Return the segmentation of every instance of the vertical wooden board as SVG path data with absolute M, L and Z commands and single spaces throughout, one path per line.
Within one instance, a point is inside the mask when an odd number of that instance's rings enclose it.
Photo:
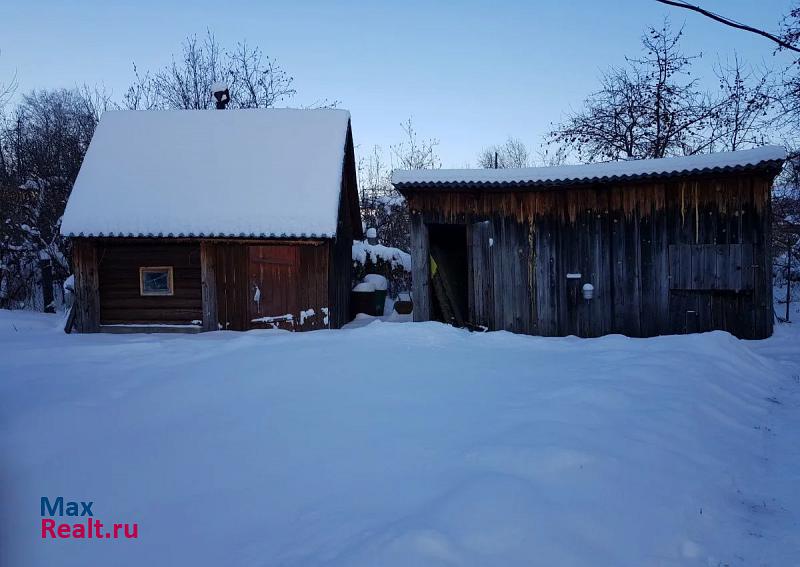
M 703 273 L 701 279 L 703 283 L 703 289 L 718 289 L 716 266 L 717 268 L 716 249 L 716 245 L 704 245 L 699 248 L 701 248 L 701 261 Z
M 563 336 L 574 334 L 574 327 L 572 315 L 574 311 L 574 301 L 572 297 L 572 286 L 570 281 L 566 279 L 566 274 L 573 270 L 570 252 L 571 245 L 570 231 L 568 221 L 556 215 L 553 220 L 554 226 L 555 261 L 552 267 L 552 273 L 557 295 L 557 315 L 559 334 Z
M 494 280 L 503 284 L 495 286 L 493 293 L 493 300 L 495 308 L 496 330 L 508 330 L 506 315 L 506 310 L 505 297 L 510 284 L 508 276 L 505 269 L 505 258 L 506 236 L 503 230 L 503 224 L 502 217 L 497 217 L 492 222 L 492 229 L 495 236 L 494 250 L 492 257 Z
M 603 299 L 604 287 L 602 277 L 601 248 L 602 230 L 598 212 L 589 207 L 584 207 L 579 213 L 578 218 L 580 226 L 578 231 L 579 243 L 579 271 L 582 275 L 576 290 L 576 296 L 578 304 L 578 328 L 579 336 L 588 337 L 594 337 L 604 334 L 603 323 L 604 317 L 603 308 L 606 303 Z M 593 285 L 594 293 L 592 300 L 584 300 L 582 286 L 587 283 Z
M 530 226 L 528 222 L 516 223 L 517 238 L 519 243 L 515 260 L 516 268 L 519 280 L 519 298 L 517 324 L 518 333 L 531 333 L 533 328 L 533 316 L 534 310 L 531 285 L 531 265 L 530 261 L 531 253 Z
M 491 266 L 492 278 L 495 283 L 492 289 L 491 296 L 491 301 L 493 308 L 493 313 L 494 325 L 490 330 L 506 330 L 505 320 L 504 297 L 505 290 L 508 288 L 509 283 L 503 267 L 503 259 L 504 235 L 502 229 L 502 219 L 495 217 L 490 221 L 494 242 L 491 257 Z
M 737 182 L 733 184 L 734 192 L 731 196 L 729 202 L 728 216 L 729 220 L 729 242 L 733 244 L 736 243 L 742 243 L 742 193 L 741 182 L 737 180 Z
M 604 191 L 604 209 L 598 212 L 596 216 L 596 225 L 593 255 L 597 273 L 595 290 L 597 310 L 596 315 L 599 320 L 598 335 L 604 335 L 612 332 L 613 309 L 612 280 L 612 271 L 610 247 L 610 233 L 607 195 Z
M 100 306 L 99 289 L 100 285 L 98 268 L 97 247 L 95 242 L 90 240 L 74 240 L 73 245 L 73 266 L 75 278 L 74 288 L 75 298 L 73 305 L 75 312 L 75 324 L 78 332 L 87 333 L 99 332 L 100 322 Z
M 624 228 L 624 213 L 619 209 L 613 209 L 610 214 L 611 252 L 613 296 L 613 315 L 612 332 L 625 334 L 626 330 L 625 319 L 625 283 L 627 277 L 625 251 Z
M 481 297 L 481 301 L 486 320 L 486 324 L 489 329 L 498 329 L 497 307 L 494 301 L 495 288 L 502 287 L 502 280 L 497 280 L 494 271 L 494 256 L 497 245 L 492 223 L 488 221 L 484 221 L 482 228 L 483 235 L 482 238 L 486 240 L 486 253 L 481 261 L 482 279 L 484 287 Z
M 218 299 L 219 295 L 217 287 L 217 252 L 216 247 L 213 243 L 206 241 L 201 241 L 200 248 L 201 280 L 202 294 L 202 327 L 204 331 L 215 331 L 219 329 L 218 308 Z
M 771 286 L 771 280 L 768 285 L 766 274 L 771 275 L 771 266 L 766 266 L 766 255 L 763 242 L 748 246 L 742 246 L 743 264 L 751 266 L 750 273 L 752 280 L 746 283 L 751 283 L 751 302 L 749 306 L 752 313 L 752 325 L 750 329 L 750 337 L 763 338 L 769 336 L 767 332 L 769 319 L 773 317 L 774 309 L 773 305 L 767 303 L 767 288 Z
M 753 290 L 755 285 L 758 266 L 755 260 L 755 248 L 753 244 L 748 243 L 737 246 L 735 252 L 736 263 L 741 280 L 741 284 L 740 289 Z
M 773 265 L 772 232 L 772 217 L 771 194 L 772 179 L 764 179 L 760 181 L 764 185 L 762 194 L 763 206 L 762 223 L 763 239 L 763 243 L 762 247 L 759 251 L 767 268 L 764 271 L 764 295 L 763 299 L 764 325 L 755 338 L 767 338 L 773 334 L 774 318 L 774 303 L 771 266 Z
M 238 324 L 241 329 L 246 329 L 250 328 L 250 320 L 248 316 L 248 307 L 251 302 L 249 273 L 248 250 L 247 245 L 238 244 L 233 247 L 235 254 L 235 260 L 236 288 L 236 307 L 238 311 Z
M 504 305 L 505 328 L 513 332 L 517 332 L 519 308 L 521 304 L 520 295 L 522 284 L 520 276 L 517 269 L 517 264 L 519 245 L 515 228 L 515 222 L 511 219 L 505 216 L 502 223 L 505 246 L 503 248 L 504 259 L 503 260 L 506 276 L 509 280 L 509 285 L 506 291 L 503 295 Z
M 504 296 L 504 305 L 507 329 L 519 333 L 528 332 L 531 308 L 528 290 L 528 274 L 526 265 L 529 257 L 528 248 L 527 225 L 517 222 L 514 218 L 504 217 L 503 223 L 504 240 L 506 244 L 503 248 L 505 257 L 504 263 L 509 285 Z
M 467 228 L 470 245 L 469 250 L 469 288 L 470 318 L 473 323 L 492 329 L 494 323 L 492 315 L 493 274 L 491 257 L 494 249 L 494 240 L 492 235 L 491 224 L 487 221 L 473 222 Z
M 590 336 L 591 314 L 592 305 L 582 298 L 582 285 L 593 280 L 591 265 L 587 252 L 588 240 L 588 216 L 582 204 L 577 207 L 576 219 L 573 234 L 574 238 L 573 242 L 576 272 L 581 274 L 581 279 L 573 280 L 573 296 L 575 304 L 575 335 L 583 337 Z
M 669 277 L 668 238 L 667 227 L 668 217 L 662 209 L 654 213 L 653 230 L 653 248 L 655 256 L 653 266 L 654 289 L 656 308 L 655 316 L 656 322 L 655 334 L 665 334 L 669 332 L 669 299 L 670 281 Z M 660 185 L 658 190 L 662 193 L 660 199 L 664 199 L 664 186 Z
M 514 278 L 514 258 L 516 243 L 513 235 L 509 230 L 509 219 L 502 217 L 497 222 L 500 233 L 500 247 L 494 256 L 499 258 L 499 268 L 495 275 L 499 272 L 508 284 L 502 287 L 498 286 L 499 298 L 500 328 L 509 331 L 514 331 L 514 323 L 515 307 L 514 298 L 519 289 L 519 281 Z
M 623 246 L 626 269 L 626 277 L 623 283 L 624 295 L 624 314 L 623 318 L 625 334 L 636 337 L 642 336 L 640 320 L 641 308 L 640 250 L 639 245 L 640 240 L 639 231 L 639 212 L 635 210 L 629 217 L 623 216 L 624 224 L 624 242 Z
M 732 245 L 719 244 L 712 247 L 709 253 L 712 259 L 713 264 L 709 269 L 713 272 L 712 289 L 719 289 L 730 288 L 733 283 L 733 278 L 730 270 L 732 251 Z M 735 287 L 732 289 L 739 289 Z
M 533 293 L 536 306 L 536 319 L 534 323 L 539 334 L 545 336 L 553 336 L 557 334 L 554 282 L 550 268 L 552 261 L 552 236 L 549 220 L 544 217 L 540 217 L 535 220 L 534 229 L 534 253 L 532 259 L 533 285 Z
M 223 330 L 227 329 L 227 312 L 226 273 L 225 254 L 222 245 L 218 244 L 215 247 L 217 274 L 216 282 L 217 290 L 217 318 L 220 326 Z
M 685 248 L 689 251 L 690 256 L 691 274 L 688 289 L 703 289 L 703 276 L 705 269 L 705 267 L 703 259 L 702 248 L 696 245 L 692 245 Z
M 686 332 L 681 318 L 683 311 L 683 299 L 682 292 L 677 290 L 672 290 L 670 293 L 669 310 L 669 334 L 683 334 Z
M 668 277 L 670 285 L 670 289 L 681 289 L 680 274 L 682 273 L 681 264 L 681 256 L 680 251 L 677 245 L 668 245 L 667 249 L 668 265 Z
M 727 246 L 727 252 L 725 255 L 718 257 L 718 261 L 725 264 L 718 267 L 719 273 L 722 279 L 726 282 L 730 289 L 737 291 L 742 291 L 744 282 L 741 262 L 742 258 L 742 244 L 731 244 Z
M 722 293 L 710 292 L 710 310 L 711 314 L 710 321 L 710 329 L 717 329 L 724 328 L 724 305 L 725 301 Z
M 413 316 L 414 321 L 428 321 L 431 317 L 429 239 L 427 227 L 423 221 L 421 214 L 414 211 L 411 215 L 411 240 L 412 274 Z
M 539 235 L 538 228 L 534 218 L 529 219 L 529 254 L 527 267 L 529 278 L 529 289 L 531 305 L 531 314 L 530 329 L 529 333 L 533 335 L 539 335 L 543 334 L 540 324 L 539 299 L 539 279 L 540 275 L 538 267 L 539 264 L 537 255 Z
M 328 246 L 326 242 L 322 244 L 309 244 L 297 246 L 299 259 L 298 280 L 297 284 L 298 310 L 295 330 L 314 330 L 326 327 L 323 309 L 328 307 Z
M 655 239 L 654 212 L 649 208 L 641 211 L 640 229 L 639 233 L 640 239 L 640 254 L 641 262 L 640 266 L 641 282 L 641 311 L 640 315 L 642 336 L 652 336 L 658 334 L 657 303 L 656 265 L 658 256 L 654 241 Z
M 477 239 L 476 230 L 473 223 L 466 226 L 467 238 L 467 312 L 466 316 L 468 321 L 475 325 L 483 325 L 479 322 L 481 318 L 481 308 L 479 300 L 476 296 L 476 289 L 480 289 L 480 283 L 475 281 L 479 278 L 480 269 L 476 264 L 476 244 Z M 477 255 L 481 256 L 478 250 Z

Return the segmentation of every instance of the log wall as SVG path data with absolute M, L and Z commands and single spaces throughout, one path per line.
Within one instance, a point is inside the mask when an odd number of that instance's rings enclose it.
M 200 243 L 186 243 L 176 244 L 160 241 L 138 243 L 132 242 L 119 243 L 111 242 L 97 243 L 99 273 L 100 324 L 189 324 L 202 320 L 202 308 L 200 262 Z M 174 293 L 170 296 L 141 296 L 139 268 L 145 266 L 173 266 Z

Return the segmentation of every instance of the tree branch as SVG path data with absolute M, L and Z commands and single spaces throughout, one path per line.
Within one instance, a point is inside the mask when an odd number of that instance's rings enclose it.
M 699 6 L 690 4 L 680 0 L 656 0 L 657 2 L 668 5 L 685 9 L 699 13 L 711 19 L 728 26 L 753 33 L 769 39 L 785 49 L 800 53 L 800 48 L 797 47 L 787 42 L 775 35 L 765 31 L 736 21 L 709 11 Z

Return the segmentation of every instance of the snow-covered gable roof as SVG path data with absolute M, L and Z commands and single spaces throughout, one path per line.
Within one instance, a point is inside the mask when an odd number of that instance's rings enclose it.
M 65 211 L 61 228 L 62 234 L 72 236 L 124 236 L 331 237 L 335 235 L 350 112 L 336 109 L 254 109 L 215 111 L 111 111 L 104 114 L 92 140 Z
M 399 188 L 431 188 L 451 186 L 503 186 L 536 187 L 629 181 L 705 173 L 715 173 L 745 170 L 761 167 L 779 168 L 786 156 L 785 148 L 778 146 L 764 146 L 754 149 L 679 157 L 546 167 L 494 169 L 395 170 L 392 174 L 392 183 Z

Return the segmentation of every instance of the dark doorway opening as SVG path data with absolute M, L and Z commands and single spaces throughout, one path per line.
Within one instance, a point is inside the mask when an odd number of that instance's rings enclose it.
M 468 255 L 466 226 L 454 224 L 430 224 L 428 228 L 431 259 L 431 288 L 432 319 L 458 326 L 464 326 L 469 319 L 468 306 Z

